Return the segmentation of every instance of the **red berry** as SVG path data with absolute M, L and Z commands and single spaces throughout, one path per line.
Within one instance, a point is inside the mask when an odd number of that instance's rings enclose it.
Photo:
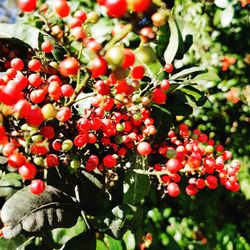
M 150 144 L 147 142 L 140 142 L 137 146 L 137 151 L 140 155 L 145 156 L 151 153 L 152 150 Z
M 132 0 L 133 8 L 134 11 L 137 12 L 144 12 L 148 10 L 150 6 L 152 1 L 150 0 Z
M 153 103 L 154 102 L 158 104 L 163 104 L 165 103 L 167 99 L 167 95 L 163 92 L 163 90 L 159 88 L 155 88 L 153 91 L 152 96 Z
M 53 49 L 53 44 L 52 46 L 51 42 L 47 41 L 44 41 L 41 45 L 41 49 L 46 53 L 50 53 Z
M 54 0 L 52 4 L 53 4 L 53 7 L 56 13 L 62 18 L 66 17 L 68 16 L 70 12 L 70 8 L 66 0 Z
M 55 154 L 49 154 L 45 159 L 45 163 L 48 168 L 53 167 L 57 167 L 59 163 L 59 160 L 57 155 Z
M 134 66 L 131 70 L 130 73 L 132 78 L 137 79 L 142 79 L 144 77 L 145 69 L 143 65 L 136 65 L 138 66 Z
M 103 165 L 108 168 L 112 168 L 116 166 L 117 164 L 117 160 L 115 156 L 113 155 L 108 155 L 104 157 L 103 160 Z
M 56 117 L 60 122 L 64 122 L 68 121 L 71 117 L 72 113 L 71 109 L 67 107 L 61 107 L 58 112 L 57 111 Z
M 195 186 L 197 185 L 191 184 L 187 186 L 186 189 L 186 193 L 191 196 L 194 195 L 196 195 L 198 192 L 198 188 Z
M 133 65 L 135 61 L 135 56 L 132 50 L 128 49 L 124 49 L 124 58 L 122 63 L 122 67 L 125 68 L 127 68 Z
M 45 188 L 45 184 L 44 181 L 37 179 L 36 180 L 32 180 L 32 181 L 29 187 L 30 187 L 30 191 L 34 194 L 38 194 L 37 195 L 43 192 Z
M 126 0 L 106 0 L 105 3 L 105 7 L 107 8 L 107 12 L 108 16 L 116 18 L 119 18 L 124 16 L 127 10 L 127 4 Z
M 29 69 L 36 72 L 39 71 L 40 71 L 41 66 L 41 62 L 40 61 L 36 59 L 33 59 L 29 61 L 28 66 Z
M 168 73 L 172 73 L 173 69 L 173 65 L 171 64 L 167 64 L 164 66 L 164 70 Z
M 22 59 L 18 58 L 15 58 L 11 60 L 11 67 L 16 70 L 20 71 L 24 68 L 24 64 Z
M 79 61 L 73 57 L 71 57 L 64 59 L 59 65 L 59 70 L 62 75 L 67 77 L 71 75 L 77 75 L 79 67 L 80 67 Z
M 14 168 L 18 168 L 25 164 L 26 160 L 26 158 L 23 154 L 19 153 L 15 153 L 11 155 L 10 155 L 8 159 L 8 164 L 9 166 Z
M 182 165 L 180 161 L 178 159 L 172 158 L 173 159 L 169 159 L 166 164 L 167 169 L 171 172 L 174 173 L 178 172 L 182 167 Z
M 81 10 L 77 10 L 74 14 L 74 17 L 80 19 L 83 23 L 87 18 L 87 13 L 85 11 Z
M 18 6 L 21 11 L 26 12 L 31 12 L 36 9 L 36 2 L 38 1 L 34 0 L 18 0 Z
M 37 170 L 34 164 L 30 163 L 31 162 L 26 162 L 25 164 L 18 168 L 18 171 L 20 175 L 21 175 L 23 179 L 28 180 L 30 180 L 34 178 L 37 172 Z
M 170 88 L 170 84 L 169 80 L 165 79 L 160 83 L 161 90 L 166 91 Z
M 93 79 L 94 78 L 96 78 L 106 74 L 107 70 L 107 62 L 101 57 L 97 57 L 91 61 L 89 69 L 91 71 Z
M 176 182 L 171 182 L 167 187 L 167 191 L 170 196 L 175 197 L 179 195 L 180 193 L 180 189 L 178 185 L 179 184 L 174 183 Z

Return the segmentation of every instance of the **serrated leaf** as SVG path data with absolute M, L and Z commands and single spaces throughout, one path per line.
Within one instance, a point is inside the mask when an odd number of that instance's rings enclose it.
M 91 230 L 89 230 L 73 238 L 66 243 L 60 250 L 84 250 L 82 249 L 91 250 L 96 250 L 96 239 L 95 232 Z
M 87 227 L 82 217 L 79 217 L 76 224 L 73 227 L 69 228 L 57 228 L 51 231 L 53 240 L 56 244 L 63 245 L 70 240 L 75 237 L 79 235 L 87 230 Z
M 149 176 L 145 175 L 138 174 L 133 171 L 133 169 L 143 169 L 147 166 L 147 161 L 140 156 L 135 155 L 131 157 L 130 158 L 130 163 L 131 165 L 129 170 L 125 173 L 124 186 L 124 197 L 123 202 L 128 204 L 132 204 L 133 205 L 139 203 L 148 195 L 150 182 L 149 181 Z
M 197 74 L 202 72 L 206 72 L 206 68 L 205 68 L 201 66 L 199 67 L 193 67 L 186 69 L 183 70 L 175 74 L 170 77 L 170 80 L 175 80 L 180 78 L 184 78 L 188 76 L 192 76 L 194 73 Z
M 170 36 L 169 43 L 164 53 L 164 59 L 166 64 L 171 63 L 174 59 L 178 51 L 179 45 L 179 32 L 178 27 L 176 21 L 173 17 L 170 17 L 168 22 L 170 30 Z
M 22 182 L 21 177 L 19 174 L 13 173 L 8 173 L 3 176 L 0 181 L 0 197 L 5 197 L 7 198 L 14 194 L 16 191 L 22 187 Z
M 9 225 L 3 228 L 3 233 L 5 238 L 9 239 L 13 238 L 19 234 L 23 230 L 34 233 L 44 230 L 49 230 L 54 228 L 63 227 L 69 227 L 73 226 L 76 222 L 78 217 L 79 211 L 79 204 L 74 201 L 71 197 L 57 189 L 51 186 L 47 186 L 43 193 L 36 195 L 30 192 L 29 187 L 25 187 L 17 192 L 10 198 L 6 201 L 2 208 L 1 217 L 4 224 Z M 68 216 L 69 209 L 71 212 L 70 216 Z

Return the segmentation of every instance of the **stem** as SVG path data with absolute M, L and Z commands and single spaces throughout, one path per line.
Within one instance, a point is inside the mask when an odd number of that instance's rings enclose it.
M 161 171 L 151 171 L 139 169 L 133 169 L 134 172 L 138 174 L 146 175 L 157 176 L 168 175 L 171 173 L 167 170 Z
M 86 74 L 83 80 L 81 82 L 80 77 L 80 73 L 78 73 L 77 80 L 77 85 L 75 89 L 75 91 L 71 98 L 70 99 L 66 104 L 65 106 L 67 107 L 72 105 L 75 101 L 78 95 L 82 90 L 83 89 L 90 78 L 89 74 Z
M 109 43 L 108 42 L 104 48 L 104 51 L 107 51 L 108 50 L 115 44 L 119 41 L 123 39 L 131 30 L 132 32 L 132 26 L 131 24 L 127 24 L 122 30 L 121 32 L 120 32 L 111 39 Z
M 33 236 L 30 238 L 21 245 L 19 247 L 18 246 L 16 250 L 21 250 L 22 249 L 30 243 L 35 237 L 36 236 Z
M 86 215 L 84 211 L 81 209 L 81 214 L 84 221 L 88 229 L 90 229 L 90 227 L 87 221 Z M 79 187 L 77 184 L 75 187 L 75 195 L 78 202 L 80 203 Z

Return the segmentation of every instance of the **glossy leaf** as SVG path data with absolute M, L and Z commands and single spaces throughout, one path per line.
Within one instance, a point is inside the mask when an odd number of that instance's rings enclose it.
M 4 175 L 3 175 L 0 181 L 0 197 L 5 197 L 7 198 L 14 194 L 16 191 L 22 187 L 22 182 L 21 177 L 19 174 L 13 173 L 9 173 Z
M 33 233 L 38 232 L 43 230 L 47 230 L 60 227 L 70 227 L 75 224 L 79 214 L 79 205 L 69 196 L 57 189 L 51 186 L 47 186 L 43 193 L 36 195 L 30 192 L 29 187 L 24 188 L 15 193 L 11 198 L 6 201 L 2 208 L 1 217 L 4 224 L 9 225 L 3 228 L 4 237 L 8 239 L 14 238 L 16 236 L 23 230 Z M 71 211 L 71 216 L 68 216 L 68 211 Z
M 184 78 L 189 76 L 189 77 L 193 76 L 194 73 L 197 74 L 201 73 L 206 71 L 206 68 L 205 68 L 201 66 L 202 67 L 193 67 L 186 69 L 183 70 L 175 74 L 170 77 L 170 80 L 175 80 L 180 78 Z

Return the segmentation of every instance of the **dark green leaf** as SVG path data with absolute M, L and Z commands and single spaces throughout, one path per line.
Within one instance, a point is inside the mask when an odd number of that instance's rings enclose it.
M 154 135 L 153 140 L 155 143 L 159 142 L 165 135 L 166 137 L 167 132 L 169 131 L 172 124 L 172 115 L 170 111 L 168 110 L 166 105 L 158 105 L 154 104 L 153 107 L 152 113 L 152 117 L 155 121 L 155 124 L 154 124 L 157 130 L 156 134 Z
M 39 39 L 40 30 L 33 27 L 29 25 L 21 24 L 6 24 L 0 23 L 0 38 L 17 38 L 22 41 L 24 42 L 33 48 L 38 48 L 39 46 Z
M 2 208 L 1 217 L 4 224 L 9 225 L 3 228 L 4 237 L 8 239 L 14 238 L 16 236 L 20 233 L 22 229 L 28 232 L 36 233 L 43 230 L 47 230 L 60 227 L 69 227 L 73 226 L 76 222 L 79 214 L 79 207 L 78 203 L 74 202 L 72 198 L 59 190 L 51 186 L 47 186 L 43 193 L 36 195 L 30 192 L 29 187 L 24 188 L 15 193 L 11 198 L 7 200 Z M 68 211 L 70 211 L 70 216 L 68 216 Z
M 130 166 L 129 170 L 125 173 L 124 188 L 125 192 L 124 193 L 124 203 L 132 204 L 133 205 L 141 202 L 148 193 L 149 191 L 149 176 L 145 175 L 138 174 L 133 171 L 133 169 L 145 169 L 147 166 L 147 161 L 141 157 L 136 155 L 134 155 L 129 158 L 130 160 Z
M 192 76 L 194 73 L 199 74 L 197 73 L 205 72 L 206 70 L 205 68 L 201 66 L 202 67 L 193 67 L 186 69 L 183 70 L 175 74 L 170 77 L 170 80 L 175 80 L 180 78 L 184 78 L 188 76 Z
M 107 218 L 104 221 L 110 230 L 113 236 L 118 239 L 121 239 L 126 231 L 130 228 L 135 228 L 138 223 L 140 223 L 142 218 L 142 210 L 139 208 L 131 205 L 125 204 L 123 204 L 112 209 L 112 214 Z
M 96 239 L 95 232 L 90 230 L 87 231 L 73 238 L 66 243 L 60 250 L 96 250 Z
M 86 172 L 82 172 L 84 173 L 80 176 L 80 180 L 79 191 L 81 205 L 84 209 L 87 214 L 98 216 L 104 215 L 109 212 L 110 212 L 110 201 L 108 195 L 105 191 L 102 183 L 104 182 L 103 176 L 97 176 L 95 173 L 91 174 Z
M 77 222 L 73 227 L 69 228 L 57 228 L 53 230 L 52 231 L 52 236 L 53 240 L 56 244 L 63 245 L 67 242 L 73 238 L 86 231 L 87 229 L 87 227 L 82 217 L 79 217 Z
M 13 173 L 8 173 L 3 176 L 0 181 L 0 197 L 5 197 L 7 198 L 14 194 L 16 191 L 22 187 L 22 182 L 21 177 L 19 174 Z
M 181 91 L 186 94 L 186 95 L 190 97 L 190 98 L 193 102 L 202 104 L 202 101 L 200 100 L 206 100 L 206 98 L 204 99 L 205 96 L 203 92 L 200 91 L 196 88 L 192 86 L 185 86 L 185 87 L 178 89 Z

